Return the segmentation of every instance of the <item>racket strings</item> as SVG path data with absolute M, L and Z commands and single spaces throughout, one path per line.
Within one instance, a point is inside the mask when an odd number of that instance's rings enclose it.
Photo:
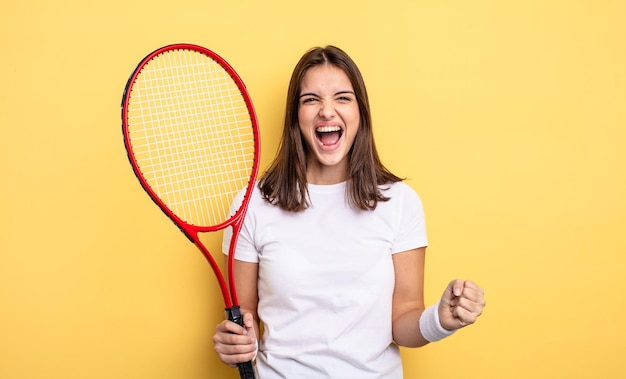
M 249 184 L 254 162 L 255 138 L 248 108 L 238 87 L 227 71 L 206 55 L 195 52 L 177 50 L 162 54 L 151 61 L 138 76 L 133 87 L 129 104 L 128 120 L 130 139 L 137 164 L 146 180 L 153 190 L 166 205 L 185 222 L 195 225 L 216 225 L 227 220 L 233 198 Z

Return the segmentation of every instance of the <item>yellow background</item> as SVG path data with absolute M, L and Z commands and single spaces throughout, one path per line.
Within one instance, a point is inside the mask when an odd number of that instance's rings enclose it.
M 140 59 L 158 46 L 185 41 L 209 47 L 227 59 L 244 79 L 254 100 L 262 130 L 264 167 L 276 152 L 288 77 L 300 54 L 313 45 L 335 44 L 345 49 L 360 64 L 370 92 L 377 142 L 385 163 L 420 193 L 426 206 L 430 242 L 427 264 L 427 301 L 433 303 L 450 278 L 472 278 L 486 289 L 488 305 L 479 323 L 444 341 L 418 350 L 403 350 L 406 378 L 625 378 L 623 358 L 626 347 L 626 49 L 626 1 L 313 1 L 77 1 L 7 1 L 0 5 L 0 213 L 0 377 L 10 379 L 39 378 L 236 378 L 236 372 L 221 365 L 212 350 L 211 335 L 222 316 L 221 299 L 208 264 L 142 191 L 128 164 L 121 137 L 120 101 L 127 78 Z

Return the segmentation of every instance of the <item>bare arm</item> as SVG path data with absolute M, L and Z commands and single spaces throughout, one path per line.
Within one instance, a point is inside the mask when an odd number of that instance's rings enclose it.
M 419 329 L 419 319 L 425 308 L 424 303 L 424 281 L 425 247 L 398 253 L 393 255 L 393 261 L 395 273 L 395 286 L 392 303 L 392 329 L 394 341 L 400 346 L 417 347 L 425 345 L 429 342 L 424 339 Z
M 259 321 L 257 312 L 258 300 L 258 293 L 257 289 L 258 277 L 258 264 L 236 260 L 234 260 L 234 266 L 235 282 L 239 304 L 243 314 L 251 313 L 253 319 L 256 336 L 259 336 Z
M 393 260 L 396 279 L 392 307 L 392 323 L 394 341 L 400 346 L 413 347 L 420 347 L 430 342 L 424 338 L 420 329 L 420 318 L 425 309 L 424 300 L 424 281 L 425 247 L 400 253 L 394 254 Z M 456 279 L 449 283 L 442 296 L 437 309 L 437 314 L 441 327 L 450 331 L 462 328 L 476 322 L 486 304 L 483 289 L 471 281 Z

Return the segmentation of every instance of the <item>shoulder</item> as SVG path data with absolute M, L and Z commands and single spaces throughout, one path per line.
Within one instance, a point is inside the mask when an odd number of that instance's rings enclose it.
M 379 186 L 381 193 L 390 200 L 379 202 L 377 206 L 390 212 L 394 212 L 398 215 L 403 214 L 419 214 L 424 213 L 422 199 L 414 188 L 404 182 L 395 182 Z
M 277 206 L 272 204 L 266 200 L 261 190 L 258 185 L 258 182 L 255 181 L 253 190 L 251 192 L 248 207 L 248 213 L 262 212 L 266 212 L 273 209 L 280 208 Z

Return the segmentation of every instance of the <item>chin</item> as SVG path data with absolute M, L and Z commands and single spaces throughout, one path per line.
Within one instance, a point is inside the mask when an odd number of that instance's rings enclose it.
M 347 156 L 343 155 L 341 156 L 334 157 L 324 156 L 318 156 L 318 160 L 320 164 L 324 166 L 331 167 L 338 166 L 342 164 L 347 160 Z

